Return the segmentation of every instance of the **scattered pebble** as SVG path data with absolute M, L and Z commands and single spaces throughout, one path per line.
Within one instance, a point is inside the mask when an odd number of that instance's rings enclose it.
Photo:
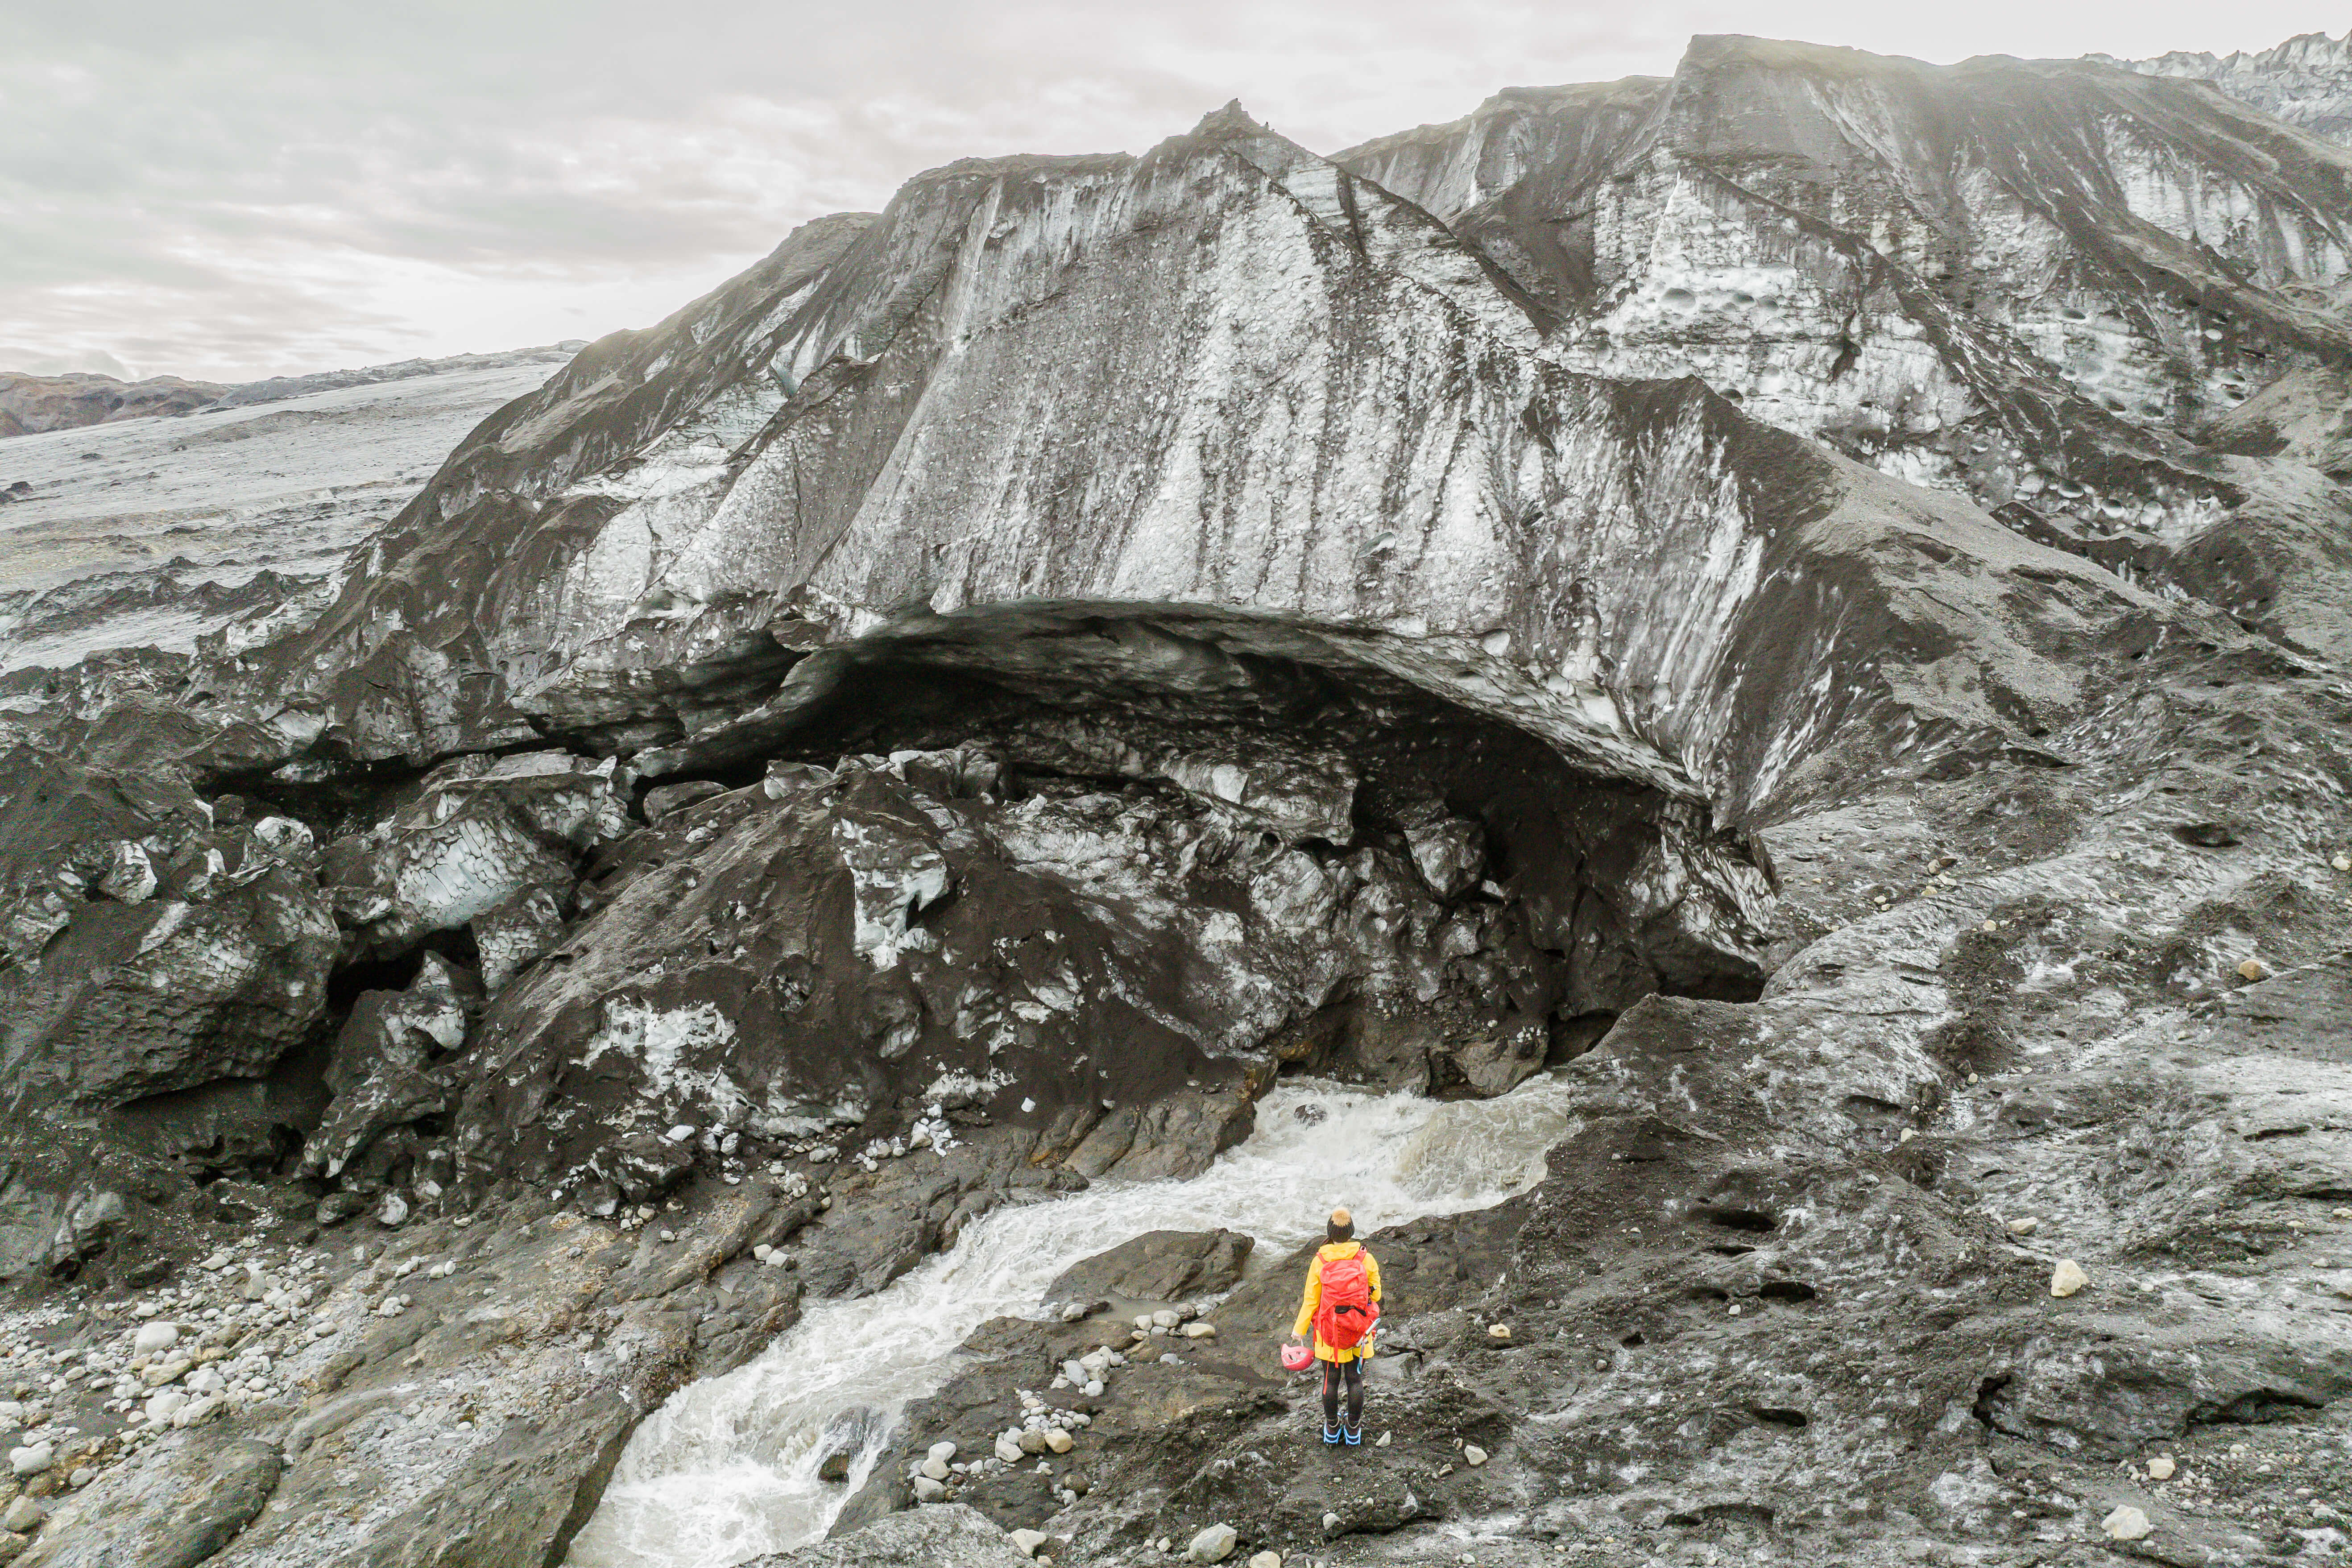
M 2089 1282 L 2087 1275 L 2074 1259 L 2060 1260 L 2053 1268 L 2049 1289 L 2051 1296 L 2057 1298 L 2070 1297 L 2085 1288 Z
M 2146 1470 L 2151 1479 L 2159 1481 L 2168 1479 L 2175 1474 L 2176 1461 L 2169 1454 L 2160 1454 L 2149 1458 Z
M 2144 1539 L 2151 1533 L 2153 1528 L 2147 1514 L 2137 1506 L 2124 1505 L 2116 1508 L 2102 1521 L 2102 1528 L 2109 1538 L 2118 1541 L 2137 1541 Z

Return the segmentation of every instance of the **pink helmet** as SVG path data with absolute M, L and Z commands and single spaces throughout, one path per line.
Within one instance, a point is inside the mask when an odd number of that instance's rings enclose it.
M 1281 1364 L 1286 1371 L 1297 1372 L 1307 1369 L 1314 1360 L 1312 1351 L 1307 1345 L 1292 1343 L 1283 1345 L 1280 1354 Z

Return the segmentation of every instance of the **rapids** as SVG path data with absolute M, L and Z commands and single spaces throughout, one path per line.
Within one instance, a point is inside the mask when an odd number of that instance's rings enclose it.
M 731 1373 L 685 1387 L 648 1417 L 632 1436 L 598 1509 L 570 1546 L 570 1568 L 719 1568 L 822 1538 L 842 1505 L 867 1478 L 882 1440 L 879 1435 L 843 1484 L 817 1480 L 815 1444 L 832 1416 L 853 1405 L 875 1406 L 891 1422 L 908 1401 L 938 1390 L 952 1373 L 957 1345 L 988 1318 L 1036 1311 L 1047 1285 L 1067 1266 L 1147 1230 L 1228 1227 L 1257 1237 L 1254 1263 L 1267 1268 L 1317 1232 L 1335 1204 L 1351 1207 L 1362 1233 L 1428 1214 L 1488 1206 L 1531 1184 L 1568 1122 L 1565 1086 L 1544 1075 L 1494 1100 L 1441 1103 L 1409 1095 L 1379 1096 L 1306 1080 L 1286 1080 L 1259 1102 L 1255 1133 L 1191 1181 L 1100 1184 L 1059 1200 L 1002 1206 L 966 1228 L 954 1245 L 870 1298 L 817 1301 L 760 1357 Z M 1320 1121 L 1302 1121 L 1295 1111 L 1312 1102 L 1327 1113 Z

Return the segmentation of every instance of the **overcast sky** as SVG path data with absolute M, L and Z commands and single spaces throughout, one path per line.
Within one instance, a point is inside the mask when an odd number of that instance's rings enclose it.
M 765 253 L 796 223 L 830 211 L 878 208 L 908 175 L 961 156 L 1145 149 L 1229 100 L 1318 152 L 1465 112 L 1499 87 L 1669 73 L 1691 34 L 1747 31 L 1948 61 L 1988 52 L 2046 57 L 2259 47 L 2352 17 L 2273 0 L 1998 0 L 1927 5 L 1869 0 L 1183 0 L 1137 5 L 1064 0 L 116 0 L 105 5 L 0 0 L 0 368 L 234 379 L 545 342 L 650 323 Z

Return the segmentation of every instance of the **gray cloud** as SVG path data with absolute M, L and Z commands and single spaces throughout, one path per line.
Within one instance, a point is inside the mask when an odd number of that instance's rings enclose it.
M 124 1 L 103 8 L 17 7 L 0 74 L 0 344 L 14 362 L 233 378 L 403 356 L 503 347 L 646 323 L 765 252 L 793 225 L 826 211 L 878 207 L 907 176 L 961 155 L 1144 149 L 1234 96 L 1296 140 L 1322 150 L 1464 111 L 1503 85 L 1668 71 L 1692 32 L 1754 31 L 1947 59 L 1981 51 L 2058 55 L 2261 46 L 2311 24 L 2307 10 L 2261 0 L 2216 13 L 2179 0 L 2029 7 L 2016 2 L 1893 16 L 1878 0 L 1691 0 L 1638 8 L 1592 0 L 1479 0 L 1444 8 L 1403 0 L 1215 0 L 1132 6 L 1055 1 L 622 5 L 601 0 L 412 0 L 400 4 Z

